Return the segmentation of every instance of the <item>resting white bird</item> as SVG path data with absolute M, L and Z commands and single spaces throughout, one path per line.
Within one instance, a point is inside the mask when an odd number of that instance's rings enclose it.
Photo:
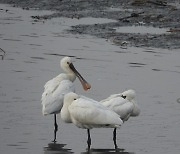
M 65 94 L 72 91 L 74 92 L 75 91 L 74 80 L 76 79 L 76 75 L 78 77 L 85 91 L 91 88 L 90 84 L 85 80 L 75 68 L 70 57 L 64 57 L 60 62 L 61 67 L 65 72 L 66 73 L 62 73 L 47 82 L 44 87 L 44 91 L 42 95 L 41 102 L 42 100 L 42 111 L 43 115 L 55 114 L 54 115 L 54 127 L 55 125 L 54 134 L 54 143 L 56 140 L 56 133 L 58 129 L 58 126 L 56 120 L 56 114 L 60 113 L 61 109 L 63 105 L 64 97 Z
M 123 121 L 120 118 L 120 116 L 111 110 L 107 108 L 98 102 L 92 99 L 78 95 L 75 93 L 71 92 L 67 94 L 66 94 L 64 98 L 64 103 L 60 114 L 63 121 L 67 123 L 74 123 L 77 127 L 85 129 L 87 129 L 88 137 L 87 144 L 88 142 L 88 147 L 89 149 L 91 144 L 90 129 L 95 128 L 105 127 L 110 128 L 118 128 L 122 125 Z
M 134 90 L 130 89 L 130 90 L 125 91 L 122 93 L 118 94 L 114 94 L 105 99 L 100 101 L 103 105 L 107 107 L 118 114 L 121 118 L 123 121 L 123 122 L 127 121 L 130 117 L 131 116 L 138 116 L 140 113 L 140 109 L 138 105 L 135 100 L 136 94 Z M 113 135 L 114 143 L 116 146 L 116 128 L 114 128 Z

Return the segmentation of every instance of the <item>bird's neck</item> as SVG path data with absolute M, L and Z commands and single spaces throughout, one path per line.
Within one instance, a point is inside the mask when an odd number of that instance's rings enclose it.
M 67 73 L 67 77 L 70 81 L 74 82 L 75 78 L 76 80 L 76 75 L 73 73 Z
M 68 106 L 71 104 L 65 103 L 64 104 L 61 110 L 61 117 L 63 121 L 67 123 L 71 123 L 71 119 L 70 114 L 68 108 Z

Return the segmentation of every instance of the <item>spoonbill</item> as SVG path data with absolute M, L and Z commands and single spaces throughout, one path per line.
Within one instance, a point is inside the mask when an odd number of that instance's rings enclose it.
M 81 96 L 75 93 L 71 92 L 67 94 L 66 94 L 64 98 L 64 103 L 60 113 L 61 115 L 62 120 L 67 123 L 74 123 L 77 127 L 85 129 L 87 129 L 88 139 L 87 138 L 88 149 L 90 149 L 91 143 L 90 129 L 95 128 L 105 127 L 110 128 L 118 128 L 122 125 L 123 121 L 120 118 L 120 116 L 111 110 L 104 106 L 100 103 L 94 100 L 87 97 Z
M 62 73 L 47 82 L 44 87 L 44 91 L 42 95 L 41 102 L 42 100 L 42 111 L 43 115 L 55 114 L 54 115 L 54 140 L 52 141 L 56 142 L 56 133 L 58 129 L 58 127 L 56 119 L 56 114 L 60 113 L 61 109 L 63 105 L 64 97 L 65 94 L 72 91 L 74 92 L 75 91 L 75 87 L 73 82 L 75 81 L 76 77 L 78 77 L 85 91 L 91 88 L 90 84 L 87 82 L 75 68 L 70 57 L 63 57 L 65 58 L 61 59 L 60 64 L 61 68 L 63 69 L 65 73 Z
M 100 103 L 107 107 L 118 114 L 124 122 L 128 120 L 131 116 L 138 116 L 140 113 L 140 109 L 138 105 L 135 100 L 136 94 L 137 93 L 133 90 L 131 89 L 129 90 L 122 92 L 124 93 L 110 95 L 109 97 L 105 99 L 100 101 Z M 116 128 L 114 128 L 113 134 L 113 138 L 115 146 L 116 147 L 117 147 L 116 140 Z

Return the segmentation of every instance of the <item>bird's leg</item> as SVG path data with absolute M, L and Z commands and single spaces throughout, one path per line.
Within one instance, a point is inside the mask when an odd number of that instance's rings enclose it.
M 54 124 L 56 132 L 58 129 L 58 127 L 56 119 L 56 114 L 54 114 Z
M 91 140 L 90 131 L 91 130 L 87 129 L 88 137 L 87 143 L 88 145 L 88 149 L 90 149 L 91 144 Z
M 56 134 L 58 130 L 58 127 L 56 119 L 56 114 L 54 114 L 54 138 L 53 142 L 56 142 Z
M 116 128 L 114 128 L 113 134 L 113 138 L 115 149 L 119 148 L 118 147 L 116 143 Z

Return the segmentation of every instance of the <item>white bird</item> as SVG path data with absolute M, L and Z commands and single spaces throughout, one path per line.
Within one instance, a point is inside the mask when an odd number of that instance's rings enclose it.
M 60 113 L 61 115 L 62 120 L 67 123 L 74 123 L 77 127 L 85 129 L 87 129 L 88 137 L 87 144 L 88 142 L 88 147 L 89 149 L 91 144 L 90 129 L 95 128 L 105 127 L 112 128 L 118 128 L 122 125 L 123 121 L 120 118 L 120 116 L 111 110 L 104 106 L 100 103 L 92 99 L 82 96 L 76 94 L 76 93 L 71 92 L 67 94 L 66 94 L 64 98 L 64 103 Z
M 65 73 L 62 73 L 47 82 L 44 87 L 44 91 L 42 95 L 41 102 L 42 100 L 42 111 L 43 115 L 55 114 L 54 115 L 54 127 L 55 125 L 54 134 L 54 143 L 56 140 L 56 133 L 58 129 L 58 126 L 56 120 L 56 114 L 60 113 L 61 109 L 63 105 L 64 97 L 65 94 L 72 91 L 74 92 L 75 91 L 74 80 L 76 79 L 76 75 L 78 77 L 85 91 L 91 88 L 90 84 L 85 80 L 75 68 L 70 57 L 65 57 L 60 61 L 60 65 L 62 69 L 63 69 Z
M 128 120 L 131 116 L 138 116 L 140 113 L 140 109 L 138 105 L 135 100 L 136 94 L 134 90 L 130 89 L 131 90 L 124 91 L 123 93 L 110 95 L 109 97 L 105 99 L 100 101 L 100 103 L 107 107 L 118 114 L 124 122 Z M 113 135 L 114 143 L 116 146 L 116 128 L 114 128 Z

